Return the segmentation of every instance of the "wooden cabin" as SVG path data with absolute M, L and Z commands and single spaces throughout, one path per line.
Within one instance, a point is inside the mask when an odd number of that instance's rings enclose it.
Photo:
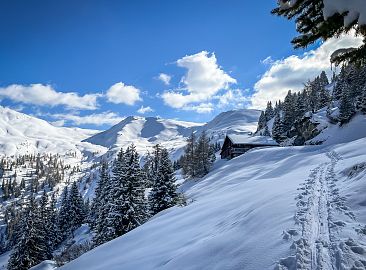
M 246 134 L 242 135 L 230 134 L 232 135 L 227 135 L 222 146 L 220 154 L 222 159 L 231 159 L 241 155 L 253 148 L 260 147 L 270 147 L 279 146 L 277 142 L 270 137 L 264 136 L 250 136 Z

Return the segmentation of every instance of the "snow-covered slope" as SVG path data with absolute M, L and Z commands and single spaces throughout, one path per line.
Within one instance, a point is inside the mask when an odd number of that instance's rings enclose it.
M 136 146 L 137 150 L 140 154 L 144 154 L 154 146 L 154 145 L 159 143 L 171 151 L 173 156 L 176 151 L 183 148 L 186 143 L 186 139 L 191 133 L 194 128 L 203 124 L 187 122 L 151 117 L 146 118 L 142 117 L 131 116 L 126 118 L 118 124 L 103 132 L 97 134 L 85 140 L 86 142 L 107 147 L 114 153 L 122 147 L 124 148 L 132 143 Z
M 227 133 L 228 134 L 247 134 L 249 135 L 256 131 L 258 121 L 261 111 L 252 109 L 243 109 L 239 110 L 234 110 L 221 113 L 212 120 L 203 126 L 197 129 L 198 132 L 205 130 L 214 143 L 218 141 L 222 143 Z
M 211 121 L 205 124 L 150 117 L 146 118 L 133 116 L 128 117 L 116 125 L 105 131 L 95 135 L 84 141 L 107 147 L 113 152 L 134 142 L 139 153 L 143 155 L 149 149 L 156 144 L 160 144 L 170 150 L 173 160 L 179 157 L 186 142 L 187 137 L 193 132 L 199 134 L 202 130 L 206 130 L 208 134 L 215 141 L 222 140 L 227 133 L 249 133 L 255 131 L 260 111 L 256 110 L 245 110 L 244 109 L 221 113 Z
M 41 152 L 64 154 L 70 152 L 75 152 L 79 153 L 84 152 L 99 152 L 103 151 L 103 148 L 89 143 L 80 142 L 84 139 L 89 137 L 98 131 L 76 128 L 56 127 L 43 120 L 6 108 L 0 106 L 0 153 L 9 156 L 17 154 L 32 154 Z
M 301 269 L 365 269 L 366 256 L 366 210 L 365 206 L 366 178 L 366 134 L 359 134 L 359 139 L 349 137 L 348 142 L 315 146 L 256 149 L 230 161 L 219 161 L 215 170 L 200 181 L 186 182 L 182 187 L 191 203 L 185 207 L 175 207 L 161 213 L 143 225 L 123 236 L 94 249 L 60 269 L 66 270 L 79 269 L 99 270 L 104 269 L 116 270 L 121 269 L 200 269 L 295 269 L 295 265 Z

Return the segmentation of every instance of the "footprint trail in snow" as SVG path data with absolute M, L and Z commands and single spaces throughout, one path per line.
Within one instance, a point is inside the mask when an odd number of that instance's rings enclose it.
M 280 260 L 275 269 L 284 270 L 293 270 L 298 269 L 315 270 L 322 269 L 326 270 L 341 269 L 366 269 L 366 259 L 362 252 L 354 252 L 358 250 L 364 251 L 363 247 L 357 244 L 355 240 L 351 239 L 343 242 L 338 236 L 338 232 L 344 226 L 345 222 L 334 219 L 335 214 L 343 216 L 346 219 L 355 219 L 353 214 L 345 204 L 345 198 L 341 197 L 336 186 L 337 179 L 334 169 L 337 163 L 342 158 L 335 152 L 330 152 L 326 154 L 330 161 L 321 164 L 310 172 L 308 179 L 299 187 L 300 193 L 296 196 L 297 204 L 297 210 L 295 214 L 295 227 L 284 232 L 284 239 L 293 239 L 293 243 L 291 247 L 295 250 L 295 254 L 286 258 Z

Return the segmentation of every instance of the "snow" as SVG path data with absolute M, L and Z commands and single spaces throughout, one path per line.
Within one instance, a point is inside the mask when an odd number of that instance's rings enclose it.
M 82 143 L 81 140 L 85 139 L 98 132 L 99 131 L 76 128 L 56 127 L 43 120 L 0 106 L 0 153 L 8 156 L 24 154 L 46 153 L 63 154 L 72 152 L 76 152 L 82 155 L 82 152 L 89 153 L 106 151 L 103 147 L 98 146 L 87 143 Z
M 62 270 L 81 269 L 99 270 L 104 269 L 150 269 L 275 269 L 292 269 L 297 262 L 304 269 L 364 269 L 366 249 L 366 233 L 359 233 L 366 223 L 365 192 L 366 171 L 362 166 L 366 159 L 365 134 L 359 132 L 357 140 L 353 127 L 363 123 L 364 119 L 355 118 L 348 128 L 335 126 L 327 131 L 323 131 L 323 136 L 341 134 L 342 139 L 319 146 L 285 147 L 256 149 L 229 161 L 220 160 L 213 171 L 201 180 L 191 180 L 184 183 L 181 188 L 190 203 L 185 207 L 174 207 L 161 213 L 146 223 L 125 235 L 92 250 L 61 268 Z
M 260 145 L 271 145 L 275 146 L 279 144 L 270 137 L 264 136 L 249 136 L 243 135 L 231 134 L 227 137 L 235 144 L 241 144 Z
M 134 143 L 140 155 L 145 155 L 148 150 L 152 150 L 153 146 L 158 143 L 162 145 L 173 152 L 173 156 L 176 151 L 184 147 L 186 143 L 186 139 L 191 133 L 194 127 L 201 126 L 202 124 L 152 117 L 145 118 L 141 117 L 130 116 L 125 119 L 116 125 L 105 131 L 97 134 L 85 140 L 87 142 L 109 148 L 110 152 L 115 153 L 121 148 L 126 148 L 129 144 Z
M 324 4 L 323 12 L 324 14 L 324 18 L 326 19 L 330 17 L 336 13 L 343 14 L 344 12 L 348 12 L 344 19 L 344 26 L 348 26 L 357 19 L 359 25 L 366 25 L 366 0 L 323 0 Z
M 351 140 L 355 140 L 366 137 L 366 115 L 357 114 L 352 120 L 351 122 L 347 124 L 340 127 L 339 125 L 330 125 L 328 122 L 327 129 L 323 130 L 320 134 L 311 140 L 310 142 L 316 142 L 321 141 L 325 143 L 323 144 L 329 145 L 342 143 L 347 142 Z M 325 125 L 324 120 L 321 124 Z M 320 118 L 318 116 L 318 121 Z M 325 116 L 322 117 L 325 118 Z
M 342 14 L 348 12 L 344 18 L 344 25 L 349 26 L 352 22 L 357 21 L 359 26 L 366 25 L 366 0 L 323 0 L 324 5 L 323 10 L 323 15 L 325 19 L 327 19 L 337 13 Z M 281 9 L 287 9 L 293 7 L 299 0 L 280 0 L 279 3 Z
M 109 150 L 107 156 L 114 156 L 121 147 L 126 148 L 129 144 L 134 143 L 138 152 L 141 156 L 145 155 L 147 151 L 152 150 L 153 145 L 160 144 L 169 150 L 173 160 L 178 159 L 181 155 L 186 144 L 187 139 L 193 131 L 197 136 L 205 129 L 213 144 L 218 141 L 222 142 L 227 134 L 235 133 L 240 134 L 248 134 L 255 131 L 260 111 L 256 110 L 248 110 L 242 109 L 221 113 L 211 121 L 207 123 L 199 123 L 187 122 L 169 119 L 165 119 L 154 117 L 141 117 L 131 116 L 126 118 L 122 121 L 109 129 L 84 140 L 86 142 L 107 147 Z
M 6 270 L 7 268 L 8 261 L 10 256 L 10 251 L 9 251 L 7 252 L 6 252 L 0 255 L 0 270 Z
M 56 264 L 55 262 L 50 260 L 47 260 L 29 269 L 32 270 L 53 270 L 57 268 Z

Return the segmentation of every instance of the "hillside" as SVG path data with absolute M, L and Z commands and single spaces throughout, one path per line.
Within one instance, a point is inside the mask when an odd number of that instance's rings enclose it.
M 365 198 L 366 186 L 364 186 L 366 150 L 360 146 L 366 144 L 366 134 L 364 129 L 350 138 L 354 126 L 364 125 L 366 120 L 363 116 L 340 128 L 329 129 L 329 135 L 324 130 L 322 136 L 343 135 L 342 142 L 335 142 L 319 146 L 303 146 L 254 150 L 230 161 L 219 161 L 216 165 L 216 169 L 199 181 L 188 181 L 181 188 L 189 199 L 190 203 L 185 207 L 175 207 L 159 214 L 143 225 L 121 237 L 96 248 L 61 268 L 65 270 L 78 269 L 89 269 L 93 270 L 110 269 L 157 269 L 296 269 L 365 269 L 366 241 L 365 227 L 366 221 Z
M 134 142 L 138 151 L 142 156 L 156 144 L 160 144 L 169 150 L 173 159 L 179 158 L 186 143 L 186 140 L 192 132 L 198 134 L 204 130 L 206 131 L 213 142 L 222 141 L 227 133 L 250 133 L 255 131 L 260 111 L 256 110 L 249 110 L 243 109 L 231 111 L 221 113 L 212 120 L 205 124 L 199 123 L 187 122 L 169 119 L 165 119 L 154 117 L 141 117 L 131 116 L 126 118 L 122 121 L 109 129 L 84 140 L 84 142 L 88 142 L 96 145 L 100 145 L 108 148 L 113 154 L 122 147 L 124 148 Z
M 55 127 L 46 121 L 0 106 L 0 153 L 7 156 L 24 154 L 45 153 L 64 154 L 68 152 L 76 152 L 80 155 L 96 152 L 103 152 L 105 148 L 98 146 L 80 141 L 91 136 L 98 132 L 95 130 L 90 130 L 77 128 Z

